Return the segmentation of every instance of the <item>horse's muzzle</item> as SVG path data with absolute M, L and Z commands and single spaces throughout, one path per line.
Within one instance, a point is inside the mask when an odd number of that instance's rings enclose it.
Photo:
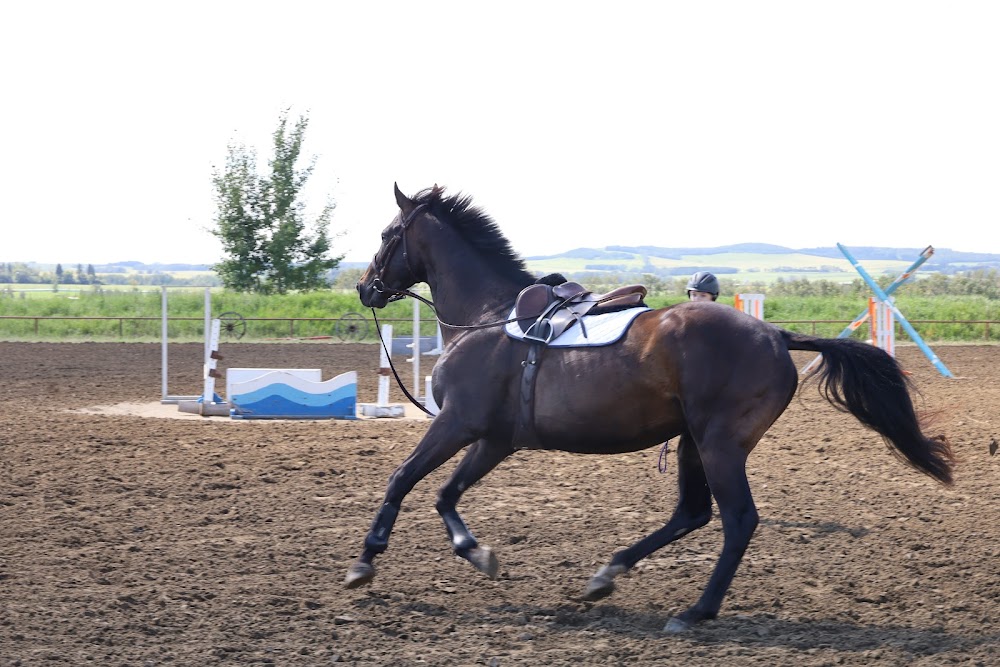
M 373 280 L 367 283 L 359 282 L 357 286 L 360 301 L 365 307 L 374 308 L 383 308 L 389 301 L 390 294 L 379 289 L 380 281 Z

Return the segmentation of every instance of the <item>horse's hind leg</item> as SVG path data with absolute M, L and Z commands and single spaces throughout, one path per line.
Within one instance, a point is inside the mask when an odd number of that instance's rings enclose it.
M 489 547 L 481 547 L 457 511 L 457 503 L 464 492 L 492 470 L 514 451 L 512 445 L 480 440 L 471 446 L 448 480 L 439 490 L 436 507 L 444 522 L 455 554 L 467 560 L 493 580 L 496 576 L 499 566 L 498 560 Z
M 669 632 L 683 632 L 702 620 L 715 618 L 759 521 L 758 513 L 754 504 L 745 471 L 746 450 L 734 444 L 724 448 L 714 443 L 727 442 L 710 436 L 707 442 L 714 448 L 708 457 L 704 457 L 706 478 L 718 506 L 723 526 L 724 539 L 722 552 L 708 583 L 697 603 L 669 621 L 663 629 Z
M 685 434 L 680 437 L 677 451 L 679 496 L 677 505 L 672 516 L 665 526 L 625 549 L 614 554 L 609 564 L 601 568 L 590 580 L 582 597 L 586 600 L 598 600 L 611 594 L 614 589 L 614 578 L 630 569 L 639 561 L 666 545 L 707 524 L 711 517 L 711 496 L 699 452 L 690 435 Z

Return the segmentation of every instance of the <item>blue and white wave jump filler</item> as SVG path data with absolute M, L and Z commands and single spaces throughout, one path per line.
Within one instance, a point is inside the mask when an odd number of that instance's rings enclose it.
M 235 419 L 357 419 L 357 373 L 353 371 L 341 374 L 327 381 L 318 381 L 318 371 L 308 369 L 301 371 L 294 369 L 228 369 L 228 400 L 231 405 L 230 416 Z M 257 376 L 245 377 L 256 370 Z

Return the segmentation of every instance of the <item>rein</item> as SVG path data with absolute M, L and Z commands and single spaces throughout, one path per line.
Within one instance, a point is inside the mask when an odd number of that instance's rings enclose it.
M 397 290 L 390 288 L 379 289 L 376 285 L 375 289 L 381 292 L 390 291 L 399 299 L 409 296 L 422 302 L 429 306 L 432 310 L 438 323 L 446 327 L 457 329 L 480 329 L 503 325 L 512 322 L 518 321 L 517 318 L 477 325 L 452 325 L 440 320 L 433 302 L 409 290 Z M 378 335 L 393 374 L 399 387 L 409 401 L 431 417 L 435 416 L 407 390 L 392 362 L 392 356 L 381 334 L 381 326 L 378 321 L 375 308 L 371 308 L 372 313 Z M 414 335 L 413 349 L 415 354 L 419 354 L 419 342 Z M 380 279 L 375 280 L 381 284 Z
M 381 333 L 381 328 L 379 324 L 373 307 L 372 311 L 376 326 L 376 330 L 383 348 L 386 352 L 386 357 L 398 385 L 408 400 L 429 416 L 434 417 L 435 415 L 416 399 L 406 388 L 398 374 L 392 361 L 391 354 L 386 345 Z M 414 335 L 414 354 L 419 354 L 419 343 Z
M 435 304 L 430 300 L 411 291 L 406 289 L 398 289 L 386 287 L 380 279 L 376 278 L 372 284 L 373 288 L 380 293 L 391 293 L 390 301 L 401 299 L 408 296 L 422 302 L 433 310 L 437 324 L 451 329 L 466 330 L 482 329 L 505 325 L 509 323 L 516 322 L 525 319 L 532 319 L 528 317 L 511 318 L 475 325 L 461 325 L 451 324 L 441 319 L 437 312 Z M 373 317 L 375 317 L 375 311 L 372 307 Z

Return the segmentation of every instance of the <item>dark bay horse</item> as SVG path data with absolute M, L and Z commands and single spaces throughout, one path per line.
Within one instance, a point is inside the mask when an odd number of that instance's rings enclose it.
M 825 339 L 789 332 L 716 302 L 689 302 L 640 314 L 620 342 L 600 348 L 545 348 L 535 373 L 533 447 L 579 453 L 614 454 L 650 448 L 678 436 L 677 456 L 679 495 L 676 507 L 664 526 L 616 554 L 590 579 L 582 598 L 597 601 L 613 592 L 615 578 L 658 549 L 709 523 L 715 498 L 725 535 L 721 555 L 698 602 L 668 621 L 664 630 L 677 633 L 716 615 L 759 520 L 744 467 L 756 443 L 788 406 L 799 384 L 790 349 L 822 353 L 823 364 L 815 375 L 825 398 L 879 434 L 903 462 L 945 484 L 951 483 L 953 457 L 946 438 L 925 436 L 911 400 L 909 382 L 894 359 L 877 347 L 852 339 Z M 411 198 L 394 189 L 400 212 L 383 231 L 381 246 L 357 286 L 362 304 L 377 309 L 402 296 L 417 282 L 427 282 L 442 329 L 444 350 L 433 371 L 433 394 L 440 411 L 415 449 L 392 474 L 358 560 L 350 566 L 344 582 L 349 589 L 369 583 L 374 577 L 373 559 L 384 551 L 404 497 L 420 480 L 465 448 L 469 449 L 438 494 L 436 503 L 455 553 L 492 578 L 498 573 L 498 560 L 488 547 L 479 545 L 455 507 L 465 491 L 521 447 L 517 426 L 523 367 L 530 343 L 510 338 L 503 330 L 520 290 L 536 281 L 493 221 L 465 196 L 446 196 L 436 185 Z

